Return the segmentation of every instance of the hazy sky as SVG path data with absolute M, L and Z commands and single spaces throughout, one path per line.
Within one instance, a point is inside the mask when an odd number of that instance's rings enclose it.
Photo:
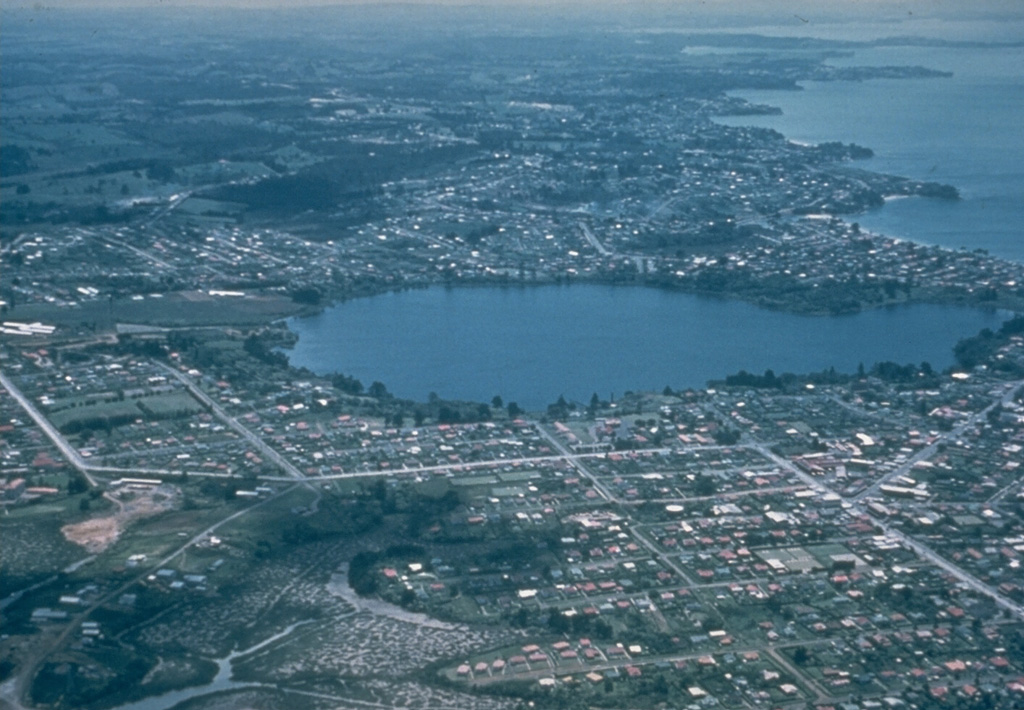
M 684 14 L 741 16 L 746 13 L 764 18 L 800 17 L 808 21 L 852 14 L 861 19 L 872 19 L 931 17 L 953 18 L 993 12 L 1024 20 L 1024 0 L 870 0 L 4 0 L 0 5 L 5 10 L 30 10 L 43 11 L 71 8 L 114 7 L 165 8 L 171 7 L 208 8 L 265 8 L 284 9 L 305 6 L 336 6 L 355 5 L 376 6 L 412 4 L 422 6 L 432 5 L 494 7 L 507 6 L 550 10 L 564 7 L 585 14 L 588 8 L 601 11 L 618 10 L 628 14 L 667 10 L 677 10 Z
M 402 5 L 415 5 L 421 8 L 436 6 L 472 6 L 477 8 L 476 19 L 485 18 L 488 8 L 514 7 L 528 16 L 546 17 L 551 11 L 563 12 L 570 18 L 597 18 L 614 23 L 620 14 L 624 25 L 641 26 L 647 21 L 653 27 L 667 18 L 684 23 L 691 29 L 746 31 L 826 38 L 844 38 L 849 21 L 854 20 L 869 28 L 857 39 L 906 35 L 962 39 L 965 21 L 991 28 L 985 34 L 1005 40 L 1024 40 L 1024 0 L 845 0 L 0 0 L 0 14 L 11 12 L 30 19 L 33 12 L 56 12 L 62 9 L 107 8 L 187 8 L 193 17 L 204 9 L 245 8 L 283 9 L 322 6 L 361 6 L 386 10 L 389 15 L 400 14 Z
M 793 9 L 816 9 L 827 12 L 836 11 L 892 11 L 929 13 L 939 10 L 965 10 L 982 6 L 994 6 L 1009 9 L 1024 4 L 1014 0 L 978 0 L 968 3 L 957 0 L 625 0 L 514 0 L 352 0 L 74 0 L 12 0 L 3 3 L 9 7 L 19 6 L 43 10 L 53 8 L 111 6 L 150 7 L 182 6 L 199 7 L 257 7 L 284 8 L 297 6 L 414 4 L 421 5 L 531 6 L 546 7 L 565 5 L 583 8 L 590 6 L 615 6 L 633 10 L 654 7 L 690 6 L 712 12 L 719 9 L 734 12 L 743 10 L 789 12 Z

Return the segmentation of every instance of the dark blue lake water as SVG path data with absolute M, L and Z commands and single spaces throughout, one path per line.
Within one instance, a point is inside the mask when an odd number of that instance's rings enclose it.
M 578 286 L 570 288 L 431 290 L 386 295 L 344 304 L 315 317 L 290 321 L 300 338 L 290 362 L 321 373 L 336 371 L 354 375 L 365 383 L 381 380 L 397 395 L 423 401 L 431 391 L 444 397 L 486 401 L 496 394 L 530 409 L 542 407 L 562 394 L 579 402 L 628 390 L 694 387 L 736 371 L 810 372 L 834 366 L 842 372 L 883 360 L 950 366 L 955 340 L 1002 321 L 995 313 L 925 305 L 834 317 L 804 317 L 760 310 L 748 305 L 653 290 Z M 753 101 L 782 107 L 783 116 L 728 118 L 723 123 L 772 127 L 793 140 L 854 142 L 873 148 L 877 157 L 858 164 L 867 169 L 957 185 L 965 199 L 956 203 L 914 198 L 891 202 L 876 211 L 852 218 L 873 231 L 954 248 L 983 248 L 998 256 L 1024 262 L 1024 121 L 1024 48 L 968 49 L 896 47 L 864 50 L 835 64 L 921 65 L 956 72 L 952 79 L 876 80 L 861 82 L 808 82 L 802 92 L 750 91 L 739 94 Z M 893 30 L 863 28 L 866 38 Z M 964 38 L 942 24 L 951 39 Z M 985 34 L 999 29 L 985 25 Z
M 955 202 L 918 198 L 893 201 L 870 213 L 850 218 L 873 231 L 951 248 L 986 249 L 994 255 L 1024 263 L 1024 114 L 1024 47 L 998 48 L 953 48 L 890 47 L 858 50 L 853 56 L 830 60 L 837 65 L 918 65 L 955 72 L 952 78 L 842 82 L 805 82 L 803 91 L 744 91 L 735 93 L 751 101 L 778 106 L 784 111 L 781 116 L 717 118 L 727 125 L 755 125 L 776 129 L 792 140 L 814 143 L 832 141 L 854 142 L 873 149 L 876 157 L 856 163 L 859 167 L 913 178 L 952 184 L 960 190 L 963 200 Z
M 1000 324 L 1006 315 L 970 309 L 924 305 L 878 310 L 836 317 L 811 317 L 763 310 L 750 305 L 652 289 L 585 285 L 567 287 L 430 289 L 388 294 L 344 303 L 313 317 L 292 319 L 288 325 L 300 336 L 296 348 L 288 353 L 292 364 L 320 373 L 341 372 L 358 377 L 366 385 L 379 379 L 395 394 L 424 402 L 432 391 L 445 398 L 489 401 L 496 393 L 527 408 L 541 408 L 561 395 L 585 403 L 595 391 L 604 397 L 628 390 L 697 387 L 742 369 L 759 373 L 770 367 L 777 373 L 819 371 L 831 367 L 848 372 L 884 359 L 904 363 L 927 361 L 937 368 L 953 364 L 951 349 L 957 339 Z

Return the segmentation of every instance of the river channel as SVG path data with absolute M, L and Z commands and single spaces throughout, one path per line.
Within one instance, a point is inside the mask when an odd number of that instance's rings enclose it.
M 188 700 L 220 692 L 250 687 L 257 687 L 261 684 L 232 681 L 232 662 L 236 659 L 253 653 L 291 634 L 297 627 L 313 622 L 305 621 L 290 625 L 280 632 L 249 648 L 231 653 L 226 657 L 215 660 L 218 670 L 213 680 L 207 684 L 169 692 L 119 706 L 112 710 L 169 710 Z

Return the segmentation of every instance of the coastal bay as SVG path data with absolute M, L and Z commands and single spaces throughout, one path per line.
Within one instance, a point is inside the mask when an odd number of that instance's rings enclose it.
M 874 157 L 857 163 L 863 169 L 952 185 L 960 191 L 961 201 L 914 198 L 890 201 L 884 206 L 851 218 L 870 230 L 893 236 L 956 249 L 983 249 L 998 257 L 1024 263 L 1024 167 L 1018 109 L 1024 97 L 1024 80 L 1018 68 L 1024 60 L 1024 48 L 1017 46 L 886 46 L 858 48 L 848 55 L 827 60 L 837 66 L 880 66 L 912 64 L 953 72 L 952 78 L 873 79 L 861 82 L 801 82 L 802 91 L 751 90 L 732 93 L 751 102 L 782 108 L 778 115 L 720 117 L 714 120 L 725 125 L 769 127 L 798 142 L 850 141 L 874 150 Z

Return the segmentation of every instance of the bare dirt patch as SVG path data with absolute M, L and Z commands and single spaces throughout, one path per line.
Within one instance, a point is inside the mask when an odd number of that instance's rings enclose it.
M 118 508 L 117 512 L 111 516 L 99 517 L 63 526 L 61 531 L 67 540 L 83 547 L 92 554 L 101 553 L 111 546 L 119 537 L 128 524 L 137 519 L 172 510 L 181 502 L 181 492 L 177 487 L 165 484 L 157 487 L 138 490 L 122 490 L 105 494 Z
M 80 523 L 67 525 L 62 528 L 62 532 L 69 541 L 82 546 L 91 553 L 100 553 L 116 541 L 120 533 L 120 528 L 116 517 L 106 517 L 88 520 Z

